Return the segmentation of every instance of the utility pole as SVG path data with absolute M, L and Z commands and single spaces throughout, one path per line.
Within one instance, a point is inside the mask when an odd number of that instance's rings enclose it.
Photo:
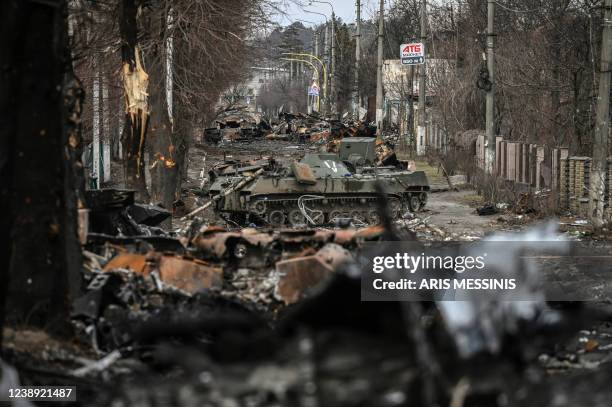
M 425 154 L 426 118 L 426 67 L 425 63 L 419 66 L 419 103 L 418 108 L 419 118 L 417 130 L 417 138 L 416 142 L 417 148 L 417 155 L 421 156 Z M 420 37 L 422 43 L 425 49 L 426 33 L 426 0 L 422 0 L 421 6 Z
M 331 21 L 331 71 L 330 90 L 330 94 L 332 99 L 331 104 L 332 115 L 336 113 L 336 106 L 335 83 L 335 47 L 336 49 L 335 40 L 335 15 L 332 10 Z
M 102 178 L 100 142 L 101 125 L 100 114 L 100 65 L 97 53 L 94 57 L 94 73 L 92 91 L 93 100 L 92 101 L 93 112 L 92 119 L 93 117 L 92 132 L 93 136 L 92 149 L 92 166 L 90 187 L 93 189 L 97 189 L 101 188 Z
M 494 14 L 495 0 L 488 0 L 488 13 L 487 36 L 487 68 L 489 76 L 490 88 L 486 94 L 486 136 L 485 169 L 487 174 L 494 174 L 496 155 L 496 146 L 494 118 L 494 104 L 495 82 L 494 49 Z
M 607 157 L 609 150 L 609 125 L 610 103 L 611 76 L 612 62 L 612 0 L 605 0 L 601 52 L 601 66 L 599 82 L 599 89 L 597 107 L 596 125 L 593 142 L 593 149 L 590 179 L 590 210 L 591 220 L 596 227 L 601 227 L 606 223 L 605 218 L 604 206 L 606 185 Z
M 315 26 L 314 39 L 314 54 L 316 58 L 319 58 L 319 33 Z M 317 103 L 317 111 L 321 110 L 320 109 L 320 108 Z M 317 83 L 319 83 L 319 78 L 316 78 Z M 325 103 L 325 101 L 323 98 L 323 103 Z
M 108 76 L 106 72 L 102 70 L 102 80 L 100 81 L 102 88 L 101 96 L 102 112 L 102 122 L 101 153 L 102 164 L 100 165 L 101 175 L 99 185 L 103 182 L 108 182 L 111 178 L 111 153 L 110 142 L 111 135 L 110 122 L 109 89 Z
M 377 81 L 376 104 L 376 114 L 377 136 L 378 139 L 382 138 L 384 111 L 383 113 L 383 80 L 382 76 L 383 60 L 383 50 L 384 28 L 384 0 L 380 0 L 379 15 L 378 49 L 377 62 Z
M 410 92 L 409 111 L 409 115 L 408 124 L 409 130 L 408 132 L 409 136 L 414 136 L 414 76 L 415 66 L 411 64 L 410 69 Z M 411 154 L 414 154 L 416 152 L 413 150 L 416 144 L 412 144 L 411 149 Z
M 359 90 L 359 82 L 360 56 L 361 46 L 360 48 L 361 26 L 361 0 L 356 0 L 356 28 L 355 41 L 356 45 L 355 58 L 354 90 L 353 95 L 353 112 L 355 120 L 359 120 L 360 99 Z
M 329 34 L 329 26 L 327 23 L 325 27 L 324 49 L 324 55 L 326 64 L 328 69 L 325 71 L 329 72 L 331 67 L 330 64 L 330 58 L 329 53 L 330 49 Z M 330 101 L 329 94 L 327 98 L 326 96 L 325 105 L 325 114 L 329 113 L 329 105 Z

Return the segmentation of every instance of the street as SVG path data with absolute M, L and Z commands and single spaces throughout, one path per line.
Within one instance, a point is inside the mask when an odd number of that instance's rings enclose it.
M 612 0 L 465 1 L 411 0 L 105 0 L 0 1 L 0 406 L 227 407 L 608 407 L 612 402 L 612 154 L 610 134 L 612 71 Z

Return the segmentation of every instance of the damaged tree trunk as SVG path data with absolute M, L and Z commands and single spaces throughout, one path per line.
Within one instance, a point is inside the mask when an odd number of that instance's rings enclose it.
M 179 174 L 178 175 L 178 181 L 176 186 L 175 195 L 180 199 L 182 181 L 187 178 L 188 161 L 187 158 L 191 138 L 190 135 L 193 134 L 194 129 L 193 124 L 195 119 L 188 114 L 186 108 L 180 104 L 176 104 L 174 109 L 175 111 L 175 122 L 174 131 L 175 135 L 174 139 L 175 143 L 175 161 L 177 164 Z
M 4 43 L 0 48 L 1 73 L 0 80 L 0 156 L 0 205 L 2 212 L 0 230 L 4 237 L 0 246 L 0 273 L 4 273 L 0 289 L 7 290 L 6 319 L 19 324 L 44 327 L 57 334 L 69 333 L 68 319 L 70 299 L 80 288 L 81 250 L 77 233 L 78 222 L 77 209 L 83 207 L 84 175 L 81 161 L 80 116 L 82 89 L 72 73 L 68 44 L 65 1 L 25 2 L 18 0 L 7 0 L 0 4 L 0 37 Z
M 126 116 L 122 137 L 125 181 L 127 188 L 136 190 L 138 198 L 143 201 L 149 201 L 149 195 L 146 187 L 144 165 L 144 153 L 149 117 L 148 96 L 147 91 L 149 79 L 147 73 L 143 70 L 137 36 L 138 31 L 136 17 L 139 10 L 135 0 L 122 0 L 120 8 L 120 30 L 122 42 L 122 76 L 124 89 Z
M 176 200 L 175 192 L 178 181 L 179 171 L 175 157 L 176 152 L 173 141 L 173 133 L 171 124 L 168 115 L 167 106 L 165 102 L 165 97 L 162 92 L 156 91 L 151 96 L 151 102 L 153 113 L 151 117 L 150 135 L 151 169 L 151 201 L 160 204 L 167 209 L 172 211 L 174 201 Z M 155 69 L 150 72 L 154 73 Z
M 150 145 L 151 179 L 151 197 L 153 202 L 160 204 L 168 210 L 172 210 L 173 204 L 176 199 L 175 192 L 178 179 L 178 169 L 175 158 L 174 135 L 169 111 L 167 87 L 169 71 L 167 43 L 166 39 L 168 25 L 167 10 L 153 9 L 150 15 L 150 21 L 148 25 L 151 29 L 153 40 L 150 54 L 150 70 L 152 87 L 150 98 L 151 104 Z
M 150 59 L 150 70 L 152 87 L 150 100 L 151 104 L 150 147 L 151 177 L 151 197 L 153 202 L 160 204 L 171 212 L 174 204 L 178 197 L 176 192 L 180 183 L 180 164 L 177 160 L 177 152 L 175 140 L 177 135 L 173 127 L 170 106 L 172 94 L 172 40 L 170 34 L 171 25 L 170 12 L 166 3 L 160 2 L 160 9 L 153 8 L 150 14 L 151 20 L 149 24 L 153 38 Z M 166 226 L 171 226 L 171 219 L 168 219 Z

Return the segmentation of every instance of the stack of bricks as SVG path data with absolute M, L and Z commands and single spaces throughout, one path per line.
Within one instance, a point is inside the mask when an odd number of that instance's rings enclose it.
M 565 158 L 560 160 L 560 164 L 559 166 L 560 170 L 559 179 L 559 204 L 560 208 L 565 210 L 569 209 L 569 202 L 570 180 L 570 162 L 569 158 Z
M 575 191 L 576 178 L 575 175 L 575 161 L 572 157 L 568 159 L 569 172 L 568 170 L 568 209 L 575 210 L 575 200 L 576 202 Z
M 561 171 L 561 161 L 569 156 L 568 152 L 568 148 L 555 148 L 552 150 L 551 165 L 552 178 L 551 183 L 552 189 L 559 190 L 560 179 Z
M 579 199 L 579 208 L 578 213 L 583 216 L 588 216 L 589 210 L 589 201 L 590 179 L 590 175 L 591 157 L 584 157 L 583 174 L 583 181 L 582 185 L 581 196 Z
M 590 157 L 570 157 L 569 162 L 569 209 L 573 212 L 579 214 L 586 213 L 586 206 L 588 206 L 588 190 L 589 184 L 590 162 Z

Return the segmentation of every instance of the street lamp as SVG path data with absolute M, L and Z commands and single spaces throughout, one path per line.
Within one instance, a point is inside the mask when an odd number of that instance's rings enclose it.
M 314 25 L 311 27 L 297 28 L 306 31 L 314 31 L 314 35 L 312 48 L 311 52 L 317 56 L 318 56 L 318 31 L 316 27 L 319 23 L 301 19 L 296 19 L 295 21 Z
M 294 58 L 281 58 L 282 60 L 289 61 L 293 61 L 304 62 L 308 64 L 312 67 L 313 71 L 313 76 L 317 78 L 317 82 L 318 81 L 319 75 L 319 71 L 315 65 L 311 62 L 307 60 L 300 59 Z M 320 101 L 318 97 L 316 98 L 317 110 L 320 110 Z
M 319 58 L 312 54 L 306 53 L 295 53 L 289 52 L 291 53 L 283 53 L 283 55 L 290 55 L 294 57 L 300 56 L 309 57 L 312 59 L 314 59 L 321 64 L 323 72 L 323 97 L 324 101 L 327 100 L 327 73 L 325 65 Z
M 325 42 L 326 44 L 324 53 L 328 64 L 328 71 L 330 74 L 330 96 L 334 96 L 335 82 L 334 78 L 335 68 L 335 32 L 335 28 L 333 8 L 332 6 L 332 15 L 331 34 L 328 38 L 327 34 L 329 27 L 329 21 L 327 15 L 319 12 L 308 10 L 304 8 L 303 10 L 307 13 L 319 15 L 325 18 L 326 32 L 326 37 Z M 334 97 L 329 97 L 326 102 L 326 111 L 329 112 L 329 107 L 330 101 Z M 331 47 L 331 57 L 328 52 Z M 331 3 L 327 3 L 331 5 Z
M 325 19 L 325 25 L 327 28 L 328 24 L 328 20 L 326 15 L 321 13 L 312 11 L 305 9 L 302 10 L 308 13 L 319 15 L 324 17 Z M 326 60 L 327 58 L 327 49 L 326 47 L 324 51 L 325 57 Z M 326 36 L 325 40 L 326 44 L 328 42 L 328 38 Z M 326 28 L 326 32 L 327 34 L 327 30 Z M 316 31 L 315 32 L 316 34 Z M 327 47 L 327 44 L 326 45 Z
M 330 90 L 332 113 L 336 113 L 335 92 L 335 40 L 334 42 L 335 34 L 335 12 L 333 6 L 333 4 L 327 1 L 310 0 L 308 5 L 312 5 L 314 3 L 326 4 L 330 7 L 332 12 L 331 17 L 331 67 L 330 71 L 331 76 L 330 85 Z

